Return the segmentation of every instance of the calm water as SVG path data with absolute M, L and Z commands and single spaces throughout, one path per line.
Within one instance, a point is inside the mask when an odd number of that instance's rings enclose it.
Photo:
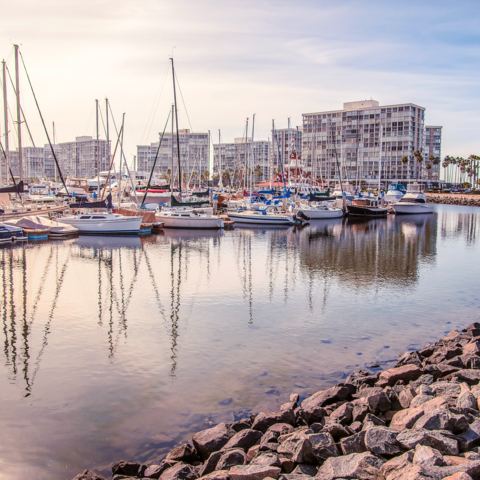
M 244 228 L 219 233 L 169 231 L 145 238 L 82 237 L 65 241 L 0 247 L 0 301 L 2 357 L 0 372 L 0 478 L 70 479 L 85 468 L 93 468 L 108 475 L 110 463 L 122 459 L 152 460 L 166 453 L 171 447 L 193 433 L 219 421 L 233 421 L 258 410 L 276 408 L 291 391 L 306 395 L 341 380 L 350 372 L 375 362 L 385 367 L 408 348 L 417 348 L 449 331 L 480 319 L 480 208 L 437 206 L 434 215 L 355 221 L 318 221 L 303 230 Z

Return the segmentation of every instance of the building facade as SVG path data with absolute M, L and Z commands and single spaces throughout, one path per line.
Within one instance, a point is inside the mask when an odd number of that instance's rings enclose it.
M 179 130 L 180 158 L 181 168 L 190 173 L 195 170 L 199 175 L 209 170 L 209 133 L 194 133 L 187 129 Z M 175 133 L 165 133 L 161 145 L 155 167 L 155 172 L 161 174 L 165 174 L 172 169 L 172 150 L 173 152 L 173 174 L 177 175 L 178 168 L 177 145 L 177 138 Z M 148 172 L 152 169 L 157 153 L 159 142 L 148 145 L 137 145 L 137 152 L 138 170 Z
M 441 157 L 441 150 L 442 126 L 426 126 L 425 131 L 426 131 L 425 140 L 425 161 L 429 161 L 430 157 L 434 157 L 434 159 L 431 163 L 433 168 L 427 170 L 427 179 L 434 181 L 439 181 L 440 177 Z
M 281 160 L 284 164 L 288 163 L 290 155 L 294 149 L 297 153 L 297 157 L 302 158 L 302 127 L 290 127 L 292 128 L 280 129 L 276 129 L 275 133 L 276 135 L 275 144 L 273 145 L 274 163 L 278 164 L 278 155 L 280 151 Z
M 383 182 L 398 180 L 405 182 L 418 178 L 425 178 L 425 162 L 417 162 L 413 153 L 419 151 L 425 158 L 425 108 L 411 103 L 384 106 L 380 106 L 378 100 L 361 101 L 344 103 L 343 110 L 320 112 L 303 114 L 302 156 L 307 168 L 316 178 L 321 177 L 326 182 L 337 182 L 341 176 L 343 181 L 354 181 L 359 180 L 368 183 L 378 182 L 379 173 Z M 405 157 L 409 160 L 405 163 L 401 160 Z
M 51 161 L 45 156 L 45 149 L 51 150 L 49 146 L 45 147 L 22 147 L 23 173 L 24 179 L 37 178 L 45 178 L 49 179 L 55 177 L 55 171 L 53 157 Z M 8 155 L 10 167 L 14 176 L 19 177 L 20 175 L 19 160 L 19 154 L 18 149 L 14 151 L 10 151 Z M 5 162 L 2 162 L 2 172 L 5 172 Z

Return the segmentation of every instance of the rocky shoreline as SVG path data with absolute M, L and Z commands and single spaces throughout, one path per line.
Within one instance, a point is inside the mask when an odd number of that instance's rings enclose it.
M 400 356 L 395 367 L 373 374 L 361 371 L 348 377 L 345 382 L 318 392 L 300 402 L 300 396 L 294 393 L 278 412 L 263 412 L 230 424 L 222 423 L 193 435 L 191 444 L 184 444 L 171 450 L 164 460 L 144 464 L 122 460 L 112 466 L 113 480 L 142 479 L 183 480 L 309 480 L 312 476 L 317 480 L 352 479 L 378 480 L 417 479 L 439 480 L 444 479 L 459 480 L 480 479 L 480 323 L 475 323 L 460 332 L 455 330 L 437 342 L 419 351 L 410 351 Z M 73 480 L 106 480 L 103 476 L 86 469 Z
M 429 203 L 441 204 L 454 205 L 469 206 L 473 206 L 480 207 L 480 195 L 473 195 L 451 194 L 439 194 L 427 193 L 426 196 Z

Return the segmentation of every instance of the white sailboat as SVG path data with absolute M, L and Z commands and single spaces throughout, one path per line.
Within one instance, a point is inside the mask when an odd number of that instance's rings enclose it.
M 58 222 L 64 223 L 72 226 L 78 229 L 79 233 L 84 234 L 138 234 L 142 223 L 142 216 L 135 217 L 133 216 L 124 216 L 119 214 L 107 213 L 82 213 L 82 214 L 63 217 L 57 219 Z
M 178 211 L 174 209 L 166 211 L 162 211 L 156 214 L 156 219 L 164 224 L 164 228 L 176 228 L 199 229 L 215 229 L 224 228 L 223 218 L 215 215 L 207 215 L 199 213 L 195 210 L 182 210 Z
M 343 210 L 340 208 L 336 208 L 324 202 L 314 205 L 309 205 L 301 206 L 294 208 L 295 214 L 302 213 L 308 217 L 313 220 L 318 219 L 335 218 L 339 218 L 343 217 Z

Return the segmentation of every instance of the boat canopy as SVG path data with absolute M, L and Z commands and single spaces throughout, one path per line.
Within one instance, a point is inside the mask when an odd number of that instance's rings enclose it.
M 8 187 L 0 188 L 0 193 L 24 193 L 24 185 L 23 181 L 21 181 L 16 185 Z
M 208 200 L 196 202 L 179 202 L 172 194 L 171 196 L 171 206 L 173 207 L 186 206 L 192 206 L 192 207 L 196 206 L 205 205 L 205 203 L 208 203 Z
M 210 192 L 209 192 L 208 188 L 207 190 L 203 192 L 199 191 L 197 192 L 193 192 L 192 195 L 198 197 L 208 197 Z
M 113 207 L 112 202 L 112 198 L 111 194 L 109 194 L 106 199 L 101 201 L 95 202 L 82 202 L 78 203 L 70 204 L 70 208 L 103 208 L 112 209 Z

